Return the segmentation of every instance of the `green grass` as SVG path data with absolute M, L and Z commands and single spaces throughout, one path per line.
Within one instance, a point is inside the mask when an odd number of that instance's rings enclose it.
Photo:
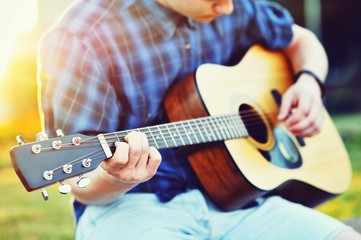
M 51 240 L 60 239 L 64 240 L 69 239 L 73 239 L 73 230 L 74 226 L 70 203 L 70 196 L 64 196 L 57 192 L 56 186 L 47 189 L 49 194 L 50 199 L 46 202 L 43 200 L 39 191 L 28 193 L 23 187 L 16 177 L 12 168 L 4 168 L 0 170 L 0 187 L 1 191 L 0 208 L 0 240 L 39 240 L 44 239 Z
M 12 168 L 8 153 L 9 147 L 16 142 L 5 141 L 7 139 L 0 139 L 0 189 L 1 193 L 0 198 L 0 240 L 59 240 L 74 239 L 73 234 L 74 222 L 70 205 L 70 195 L 61 195 L 57 190 L 57 185 L 47 188 L 50 198 L 47 202 L 43 200 L 39 191 L 28 193 L 21 184 Z M 345 219 L 357 217 L 361 217 L 361 114 L 356 115 L 342 116 L 333 116 L 333 119 L 345 143 L 351 159 L 354 174 L 351 188 L 347 193 L 337 197 L 325 203 L 318 207 L 319 210 L 339 219 Z

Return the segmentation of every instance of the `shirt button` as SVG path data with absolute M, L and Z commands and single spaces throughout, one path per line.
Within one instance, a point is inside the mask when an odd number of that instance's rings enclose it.
M 184 46 L 185 49 L 188 50 L 191 48 L 191 47 L 190 43 L 186 43 Z
M 152 117 L 151 113 L 148 113 L 146 117 L 146 121 L 147 121 Z

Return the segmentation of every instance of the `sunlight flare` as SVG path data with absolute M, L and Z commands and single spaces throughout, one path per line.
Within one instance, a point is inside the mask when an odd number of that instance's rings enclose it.
M 38 11 L 37 0 L 0 0 L 0 30 L 1 34 L 0 45 L 0 79 L 2 79 L 5 74 L 7 70 L 10 59 L 14 49 L 14 44 L 16 37 L 20 34 L 28 32 L 32 29 L 37 21 L 38 15 Z

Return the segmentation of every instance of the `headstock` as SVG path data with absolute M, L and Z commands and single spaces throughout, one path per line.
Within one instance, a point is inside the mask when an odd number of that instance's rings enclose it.
M 111 152 L 107 142 L 102 134 L 95 136 L 89 136 L 82 134 L 75 134 L 64 136 L 61 130 L 57 130 L 58 137 L 49 139 L 45 133 L 37 133 L 37 142 L 26 143 L 21 136 L 17 137 L 18 146 L 10 148 L 10 154 L 14 168 L 17 174 L 27 191 L 32 191 L 41 188 L 44 199 L 47 200 L 48 196 L 44 187 L 60 181 L 59 191 L 64 194 L 71 191 L 70 185 L 61 182 L 65 179 L 71 178 L 79 175 L 78 186 L 82 188 L 86 187 L 89 183 L 89 179 L 83 176 L 83 174 L 95 169 L 101 162 L 111 156 Z

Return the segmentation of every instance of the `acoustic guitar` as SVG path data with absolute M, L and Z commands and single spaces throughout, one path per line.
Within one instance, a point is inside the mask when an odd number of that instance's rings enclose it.
M 140 131 L 146 134 L 150 146 L 160 149 L 168 148 L 189 147 L 188 158 L 204 189 L 214 201 L 218 205 L 225 210 L 232 210 L 243 206 L 258 197 L 276 194 L 298 203 L 313 207 L 332 197 L 346 192 L 350 185 L 352 172 L 349 159 L 342 141 L 327 112 L 323 109 L 325 116 L 321 132 L 310 138 L 295 137 L 286 130 L 282 123 L 277 122 L 277 116 L 282 95 L 292 83 L 293 75 L 287 58 L 281 52 L 265 50 L 257 44 L 247 52 L 239 64 L 229 67 L 211 64 L 201 65 L 195 73 L 178 82 L 171 88 L 164 101 L 164 106 L 170 122 L 163 124 L 91 136 L 76 134 L 66 136 L 58 129 L 58 137 L 51 139 L 43 138 L 36 142 L 26 143 L 18 136 L 19 146 L 11 147 L 10 154 L 14 168 L 26 190 L 32 191 L 75 176 L 80 176 L 79 187 L 85 187 L 88 183 L 83 174 L 95 169 L 102 161 L 112 156 L 115 141 L 124 141 L 124 137 L 131 131 Z M 60 191 L 64 193 L 71 191 L 62 182 Z M 47 199 L 46 191 L 42 190 L 43 196 Z

